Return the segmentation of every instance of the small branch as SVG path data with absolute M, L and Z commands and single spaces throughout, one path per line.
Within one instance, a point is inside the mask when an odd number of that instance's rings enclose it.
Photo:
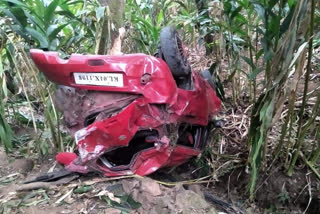
M 57 185 L 59 185 L 66 184 L 79 177 L 78 175 L 74 175 L 76 176 L 67 177 L 57 181 L 53 182 L 37 182 L 25 184 L 20 185 L 22 186 L 17 187 L 16 191 L 28 191 L 38 189 L 53 189 L 57 187 Z
M 137 175 L 128 175 L 130 176 L 126 176 L 112 177 L 108 177 L 98 178 L 83 182 L 82 185 L 93 185 L 91 184 L 99 183 L 107 181 L 111 181 L 123 179 L 132 178 L 141 178 L 141 176 Z
M 320 180 L 320 174 L 315 168 L 305 157 L 301 151 L 299 154 L 305 163 L 305 164 L 309 166 L 311 170 L 312 170 L 319 180 Z
M 241 143 L 236 140 L 228 135 L 227 136 L 227 132 L 226 134 L 221 128 L 220 131 L 219 129 L 220 133 L 224 134 L 222 135 L 224 136 L 228 139 L 232 141 L 232 142 L 238 144 L 236 145 L 241 145 Z

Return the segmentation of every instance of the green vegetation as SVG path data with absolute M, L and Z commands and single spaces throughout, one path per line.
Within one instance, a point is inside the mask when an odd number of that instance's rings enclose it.
M 123 53 L 143 52 L 152 55 L 157 51 L 160 29 L 167 25 L 175 25 L 181 32 L 183 39 L 192 52 L 198 52 L 200 46 L 206 47 L 206 62 L 210 62 L 218 84 L 224 83 L 225 97 L 225 111 L 229 110 L 226 106 L 237 106 L 244 102 L 250 123 L 247 133 L 238 140 L 245 146 L 245 162 L 251 176 L 248 189 L 252 200 L 254 196 L 259 172 L 269 170 L 275 165 L 280 165 L 289 176 L 293 175 L 296 164 L 304 164 L 319 177 L 320 133 L 320 100 L 319 83 L 314 80 L 313 76 L 319 75 L 319 60 L 314 51 L 320 47 L 320 3 L 315 0 L 212 0 L 198 0 L 194 1 L 178 0 L 127 0 L 125 4 L 125 21 L 126 37 L 123 43 Z M 65 58 L 72 53 L 94 54 L 97 46 L 100 45 L 104 25 L 110 26 L 110 8 L 103 6 L 102 1 L 88 0 L 0 0 L 0 100 L 0 145 L 9 153 L 19 152 L 42 156 L 59 151 L 73 150 L 74 146 L 73 142 L 60 126 L 61 115 L 56 110 L 52 100 L 54 85 L 46 80 L 36 69 L 29 56 L 29 49 L 34 48 L 57 51 Z M 233 161 L 230 168 L 235 168 L 238 158 L 231 154 L 214 151 L 206 151 L 206 161 L 200 160 L 207 172 L 215 174 L 214 158 L 222 157 Z M 34 133 L 25 140 L 14 133 L 20 127 L 32 127 Z M 279 200 L 286 201 L 286 195 L 280 195 Z M 273 134 L 275 128 L 279 131 L 277 135 Z M 220 131 L 219 140 L 224 135 Z M 110 44 L 102 44 L 110 48 Z

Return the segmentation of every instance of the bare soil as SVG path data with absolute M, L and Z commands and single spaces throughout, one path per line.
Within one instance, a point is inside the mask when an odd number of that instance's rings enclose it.
M 36 160 L 32 161 L 28 159 L 18 159 L 11 163 L 6 154 L 2 151 L 0 154 L 1 165 L 0 166 L 1 173 L 0 188 L 0 213 L 93 213 L 177 213 L 208 213 L 217 214 L 216 210 L 214 206 L 206 201 L 203 196 L 199 191 L 200 187 L 189 190 L 181 185 L 170 186 L 162 185 L 150 178 L 128 178 L 111 181 L 105 180 L 106 178 L 96 175 L 83 176 L 65 184 L 56 186 L 55 185 L 27 191 L 19 191 L 24 185 L 22 182 L 40 174 L 50 171 L 50 169 L 59 170 L 60 166 L 56 165 L 55 161 L 52 157 L 44 161 L 40 162 Z M 123 197 L 130 196 L 140 206 L 134 207 L 128 206 L 129 201 L 123 202 Z M 90 186 L 90 189 L 79 193 L 75 190 L 85 187 Z

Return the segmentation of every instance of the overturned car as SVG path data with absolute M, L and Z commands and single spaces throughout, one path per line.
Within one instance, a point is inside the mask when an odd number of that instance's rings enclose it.
M 131 54 L 118 56 L 98 55 L 83 55 L 73 54 L 68 60 L 60 59 L 57 52 L 45 52 L 41 50 L 31 50 L 32 59 L 41 72 L 51 81 L 58 85 L 55 98 L 56 106 L 63 112 L 65 124 L 69 131 L 73 135 L 77 145 L 78 153 L 61 153 L 57 155 L 58 162 L 65 164 L 67 170 L 82 173 L 97 171 L 107 176 L 114 176 L 135 174 L 142 175 L 147 175 L 161 168 L 180 164 L 201 153 L 206 146 L 213 119 L 220 109 L 221 101 L 216 95 L 212 81 L 208 76 L 208 71 L 198 73 L 192 72 L 185 56 L 181 42 L 175 29 L 171 27 L 167 27 L 161 30 L 159 52 L 154 56 L 142 54 Z

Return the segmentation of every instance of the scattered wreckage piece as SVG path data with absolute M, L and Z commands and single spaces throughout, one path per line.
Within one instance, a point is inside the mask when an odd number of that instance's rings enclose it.
M 169 27 L 164 29 L 161 34 L 160 44 L 166 44 L 178 50 L 173 53 L 179 57 L 172 57 L 172 48 L 159 48 L 158 57 L 141 54 L 130 54 L 119 56 L 97 55 L 84 55 L 74 54 L 67 60 L 61 59 L 56 52 L 45 52 L 41 50 L 31 50 L 32 59 L 41 72 L 51 81 L 58 85 L 55 98 L 56 106 L 63 112 L 65 124 L 76 141 L 78 153 L 61 153 L 57 155 L 57 161 L 65 165 L 67 170 L 80 173 L 101 172 L 107 176 L 116 176 L 136 174 L 141 176 L 150 174 L 162 167 L 178 165 L 201 153 L 206 146 L 209 133 L 212 126 L 214 117 L 219 111 L 221 103 L 212 85 L 201 73 L 191 72 L 190 66 L 186 65 L 186 58 L 183 54 L 180 40 L 175 30 Z M 176 66 L 181 63 L 185 66 Z

